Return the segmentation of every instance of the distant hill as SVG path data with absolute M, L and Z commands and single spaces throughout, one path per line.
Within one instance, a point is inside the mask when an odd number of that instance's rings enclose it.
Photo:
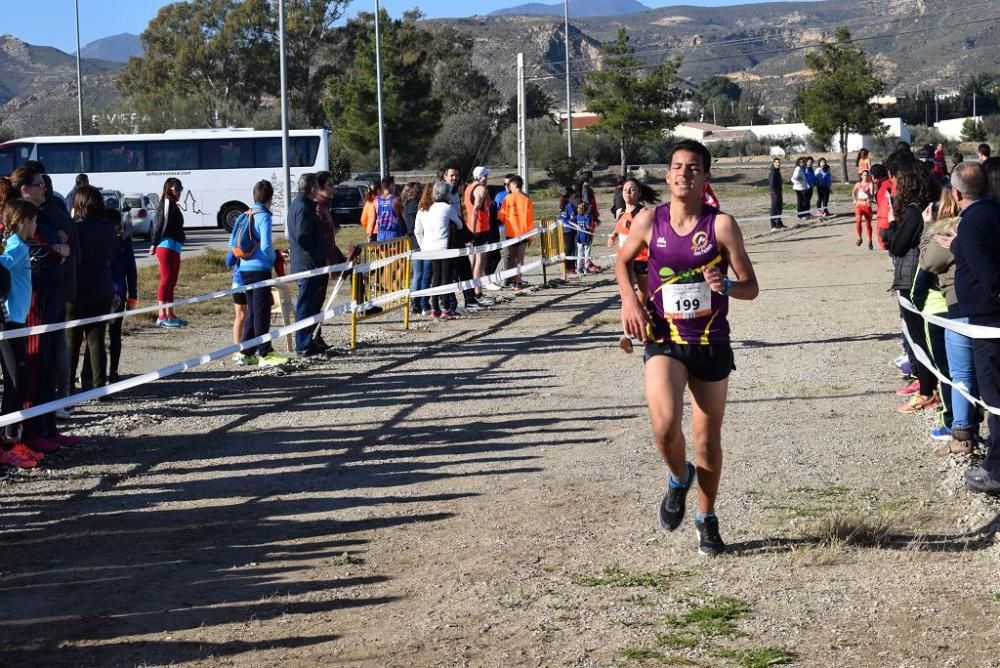
M 650 8 L 636 0 L 574 0 L 569 4 L 570 18 L 577 18 L 607 16 L 618 16 L 651 10 Z M 490 12 L 490 16 L 525 15 L 563 16 L 565 6 L 561 3 L 553 4 L 529 3 Z
M 572 87 L 577 91 L 584 71 L 601 67 L 603 57 L 599 45 L 612 41 L 619 27 L 627 28 L 632 46 L 651 65 L 668 56 L 681 56 L 680 76 L 697 83 L 712 75 L 723 74 L 742 86 L 760 90 L 766 105 L 780 114 L 789 112 L 798 89 L 808 81 L 802 46 L 831 38 L 837 28 L 846 25 L 875 63 L 890 93 L 903 94 L 930 88 L 943 92 L 957 92 L 963 78 L 977 72 L 995 70 L 1000 57 L 1000 11 L 946 0 L 917 0 L 889 4 L 860 0 L 827 0 L 816 2 L 776 2 L 715 7 L 674 6 L 614 17 L 604 16 L 571 19 L 570 48 L 573 61 Z M 528 73 L 558 101 L 563 99 L 563 24 L 561 16 L 506 15 L 431 21 L 427 23 L 448 25 L 475 37 L 474 63 L 508 95 L 514 92 L 514 67 L 517 52 L 524 52 Z
M 81 57 L 119 63 L 126 63 L 130 57 L 143 55 L 143 50 L 139 35 L 128 33 L 123 33 L 111 36 L 93 41 L 81 48 Z
M 15 37 L 3 34 L 0 38 L 0 124 L 10 128 L 20 135 L 27 135 L 52 126 L 54 122 L 65 117 L 76 118 L 76 58 L 55 48 L 30 45 Z M 119 63 L 84 58 L 82 62 L 85 113 L 92 113 L 94 109 L 107 107 L 117 99 L 113 83 L 114 76 L 123 66 Z

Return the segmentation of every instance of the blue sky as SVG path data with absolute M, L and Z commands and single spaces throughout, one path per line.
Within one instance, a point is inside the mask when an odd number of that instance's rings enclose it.
M 9 33 L 31 44 L 53 46 L 68 52 L 75 52 L 74 15 L 74 0 L 33 0 L 14 2 L 8 0 L 4 5 L 4 17 L 0 27 L 0 33 Z M 81 44 L 86 44 L 97 39 L 125 32 L 140 34 L 162 6 L 170 4 L 169 0 L 79 0 L 81 19 Z M 419 7 L 429 17 L 452 17 L 456 15 L 454 0 L 383 0 L 383 7 L 394 17 L 415 6 Z M 765 2 L 770 0 L 689 0 L 682 2 L 667 0 L 639 0 L 648 6 L 657 7 L 682 4 L 705 6 L 716 6 Z M 517 5 L 529 0 L 481 0 L 475 4 L 476 11 L 485 14 L 496 9 Z M 374 1 L 354 1 L 347 10 L 348 16 L 374 7 Z M 541 0 L 547 4 L 554 4 L 549 0 Z

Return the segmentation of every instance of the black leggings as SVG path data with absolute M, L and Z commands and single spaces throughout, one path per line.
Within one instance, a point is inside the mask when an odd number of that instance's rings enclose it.
M 109 341 L 108 351 L 109 361 L 109 376 L 117 376 L 119 373 L 119 367 L 122 348 L 122 332 L 124 317 L 117 318 L 108 322 Z M 112 310 L 113 313 L 123 313 L 126 309 L 127 300 L 123 297 L 117 309 Z
M 244 321 L 241 340 L 246 341 L 266 334 L 270 331 L 272 302 L 271 297 L 271 289 L 267 287 L 246 291 L 247 305 L 247 313 Z M 241 273 L 244 284 L 247 285 L 271 279 L 271 271 L 247 271 Z M 273 348 L 271 342 L 265 342 L 254 348 L 244 350 L 245 354 L 263 356 L 272 352 Z
M 906 326 L 906 330 L 914 344 L 920 348 L 929 358 L 933 357 L 928 347 L 924 327 L 924 321 L 921 316 L 900 306 L 901 315 Z M 930 396 L 938 386 L 937 377 L 913 356 L 911 363 L 917 376 L 920 387 L 919 393 L 923 396 Z M 908 299 L 912 296 L 908 293 L 900 293 Z
M 795 190 L 796 198 L 796 213 L 797 217 L 802 218 L 806 217 L 808 215 L 810 206 L 809 204 L 810 196 L 810 192 L 807 190 Z
M 939 371 L 947 378 L 951 378 L 945 343 L 945 329 L 938 325 L 927 322 L 927 338 L 932 354 L 931 358 Z M 940 383 L 939 391 L 943 405 L 942 421 L 944 426 L 951 428 L 953 419 L 952 406 L 952 393 L 951 386 L 946 383 Z M 937 314 L 945 317 L 945 314 Z

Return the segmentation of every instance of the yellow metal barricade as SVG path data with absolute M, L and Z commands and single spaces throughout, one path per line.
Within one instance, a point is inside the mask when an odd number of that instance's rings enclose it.
M 551 262 L 556 258 L 560 258 L 564 253 L 564 239 L 562 231 L 562 226 L 556 221 L 542 221 L 539 226 L 540 235 L 540 242 L 543 259 L 543 281 L 547 282 L 547 269 L 546 264 Z M 566 279 L 565 268 L 565 262 L 560 262 L 559 264 L 563 279 Z
M 352 275 L 352 300 L 359 305 L 409 288 L 411 280 L 410 241 L 409 237 L 401 237 L 393 240 L 362 244 L 360 253 L 355 262 L 359 265 L 372 263 L 398 256 L 387 264 L 362 273 L 355 270 Z M 387 312 L 403 308 L 403 325 L 406 330 L 409 326 L 410 300 L 408 295 L 378 305 L 380 310 L 363 312 L 356 311 L 352 313 L 351 320 L 350 341 L 352 350 L 357 344 L 357 322 Z

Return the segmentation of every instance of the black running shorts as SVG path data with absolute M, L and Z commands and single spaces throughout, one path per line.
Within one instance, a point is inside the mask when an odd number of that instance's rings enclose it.
M 650 342 L 645 345 L 644 362 L 657 355 L 662 355 L 676 359 L 684 364 L 690 375 L 704 382 L 716 382 L 726 379 L 735 368 L 733 350 L 729 344 L 688 345 L 669 342 L 662 343 Z
M 633 261 L 633 270 L 637 276 L 644 276 L 648 275 L 648 261 Z
M 237 292 L 232 295 L 234 304 L 238 305 L 247 306 L 247 299 L 246 292 Z
M 482 246 L 491 243 L 490 236 L 490 232 L 486 231 L 488 232 L 483 232 L 474 234 L 473 243 L 474 246 Z

